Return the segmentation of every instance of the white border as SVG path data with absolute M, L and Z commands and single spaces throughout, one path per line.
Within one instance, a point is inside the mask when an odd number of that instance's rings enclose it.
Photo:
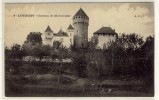
M 40 3 L 45 2 L 154 2 L 155 6 L 155 96 L 153 97 L 5 97 L 4 92 L 4 51 L 3 53 L 4 47 L 3 37 L 4 33 L 3 20 L 5 18 L 2 18 L 4 14 L 3 13 L 4 9 L 4 5 L 2 4 L 0 5 L 0 9 L 3 9 L 1 10 L 0 11 L 0 23 L 2 23 L 0 29 L 1 30 L 3 30 L 0 33 L 1 33 L 0 38 L 0 42 L 3 44 L 0 44 L 0 57 L 3 57 L 1 58 L 0 59 L 0 64 L 3 66 L 0 66 L 0 71 L 1 75 L 0 77 L 1 81 L 0 84 L 1 90 L 0 95 L 1 99 L 23 100 L 27 99 L 31 99 L 38 100 L 38 99 L 43 100 L 49 99 L 60 100 L 72 100 L 76 99 L 89 100 L 122 100 L 159 100 L 159 94 L 158 96 L 159 90 L 159 81 L 158 77 L 159 73 L 159 67 L 156 65 L 159 65 L 159 61 L 157 61 L 159 56 L 159 52 L 158 54 L 159 49 L 157 45 L 158 45 L 159 41 L 159 34 L 158 36 L 159 29 L 157 27 L 159 22 L 158 17 L 159 19 L 159 13 L 157 13 L 159 6 L 158 8 L 159 2 L 156 0 L 132 0 L 99 0 L 100 1 L 94 0 L 66 0 L 68 1 L 60 0 L 27 0 L 3 0 L 5 1 L 0 0 L 1 3 L 21 3 L 42 2 Z
M 42 2 L 154 2 L 154 0 L 4 0 L 5 3 L 29 3 L 36 2 L 34 3 L 39 2 L 37 3 Z

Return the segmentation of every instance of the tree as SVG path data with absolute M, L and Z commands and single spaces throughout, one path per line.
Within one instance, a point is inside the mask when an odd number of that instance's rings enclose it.
M 92 50 L 96 49 L 96 47 L 99 41 L 97 36 L 92 36 L 91 39 L 92 40 L 88 42 L 88 49 Z
M 36 56 L 41 57 L 42 55 L 41 56 L 42 52 L 42 38 L 41 37 L 42 33 L 38 32 L 37 33 L 35 32 L 30 32 L 30 33 L 27 37 L 25 43 L 24 41 L 23 47 L 25 51 L 27 54 L 28 55 L 32 56 Z
M 126 50 L 135 50 L 139 48 L 143 45 L 144 41 L 143 42 L 143 37 L 140 36 L 140 35 L 133 33 L 129 34 L 122 34 L 122 35 L 118 37 L 117 41 L 118 45 L 125 49 Z
M 98 38 L 99 37 L 95 35 L 91 37 L 91 42 L 95 45 L 97 45 L 99 41 Z
M 11 48 L 11 50 L 10 54 L 11 58 L 15 58 L 22 59 L 22 58 L 25 54 L 25 53 L 22 47 L 18 44 L 14 44 Z
M 126 76 L 128 75 L 133 74 L 138 71 L 135 70 L 139 70 L 138 67 L 135 68 L 135 66 L 140 66 L 138 64 L 138 60 L 140 56 L 139 57 L 140 53 L 139 50 L 141 49 L 144 44 L 143 37 L 140 36 L 140 35 L 133 33 L 131 34 L 122 34 L 121 37 L 120 35 L 116 41 L 111 41 L 108 46 L 108 47 L 105 51 L 105 57 L 107 62 L 111 62 L 112 68 L 111 68 L 115 76 L 116 75 Z
M 59 49 L 59 48 L 62 43 L 63 42 L 58 41 L 54 41 L 53 44 L 53 49 Z
M 30 33 L 27 37 L 26 39 L 28 39 L 24 42 L 31 42 L 34 46 L 34 44 L 38 43 L 42 44 L 42 38 L 41 37 L 42 33 L 38 32 L 30 32 Z
M 148 37 L 147 37 L 145 42 L 141 49 L 144 54 L 144 56 L 148 58 L 149 57 L 153 57 L 154 53 L 154 37 L 150 36 Z
M 51 54 L 51 47 L 48 45 L 43 45 L 42 48 L 42 55 L 45 56 L 50 56 Z
M 44 56 L 43 53 L 43 48 L 41 44 L 37 43 L 38 44 L 32 45 L 31 51 L 31 55 L 37 57 L 41 58 L 40 59 Z

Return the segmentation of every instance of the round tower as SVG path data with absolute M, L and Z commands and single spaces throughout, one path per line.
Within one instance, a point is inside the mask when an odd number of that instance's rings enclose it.
M 80 8 L 77 13 L 73 16 L 73 20 L 74 32 L 74 46 L 77 48 L 86 48 L 88 43 L 88 32 L 89 18 L 84 11 Z

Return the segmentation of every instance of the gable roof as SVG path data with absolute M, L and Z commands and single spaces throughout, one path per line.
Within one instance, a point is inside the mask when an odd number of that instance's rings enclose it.
M 72 25 L 70 24 L 68 28 L 69 29 L 74 29 Z
M 46 32 L 53 32 L 50 27 L 49 24 L 47 28 L 45 31 Z
M 85 17 L 89 18 L 85 12 L 84 12 L 82 8 L 80 8 L 74 16 L 74 17 L 77 16 L 87 16 Z
M 68 36 L 68 34 L 61 29 L 60 30 L 58 33 L 54 34 L 54 36 Z
M 109 27 L 103 27 L 101 28 L 92 34 L 110 34 L 114 35 L 118 33 L 114 32 L 116 31 Z

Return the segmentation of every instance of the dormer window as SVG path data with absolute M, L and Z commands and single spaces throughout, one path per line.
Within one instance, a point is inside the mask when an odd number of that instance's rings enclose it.
M 50 33 L 47 34 L 50 35 Z

